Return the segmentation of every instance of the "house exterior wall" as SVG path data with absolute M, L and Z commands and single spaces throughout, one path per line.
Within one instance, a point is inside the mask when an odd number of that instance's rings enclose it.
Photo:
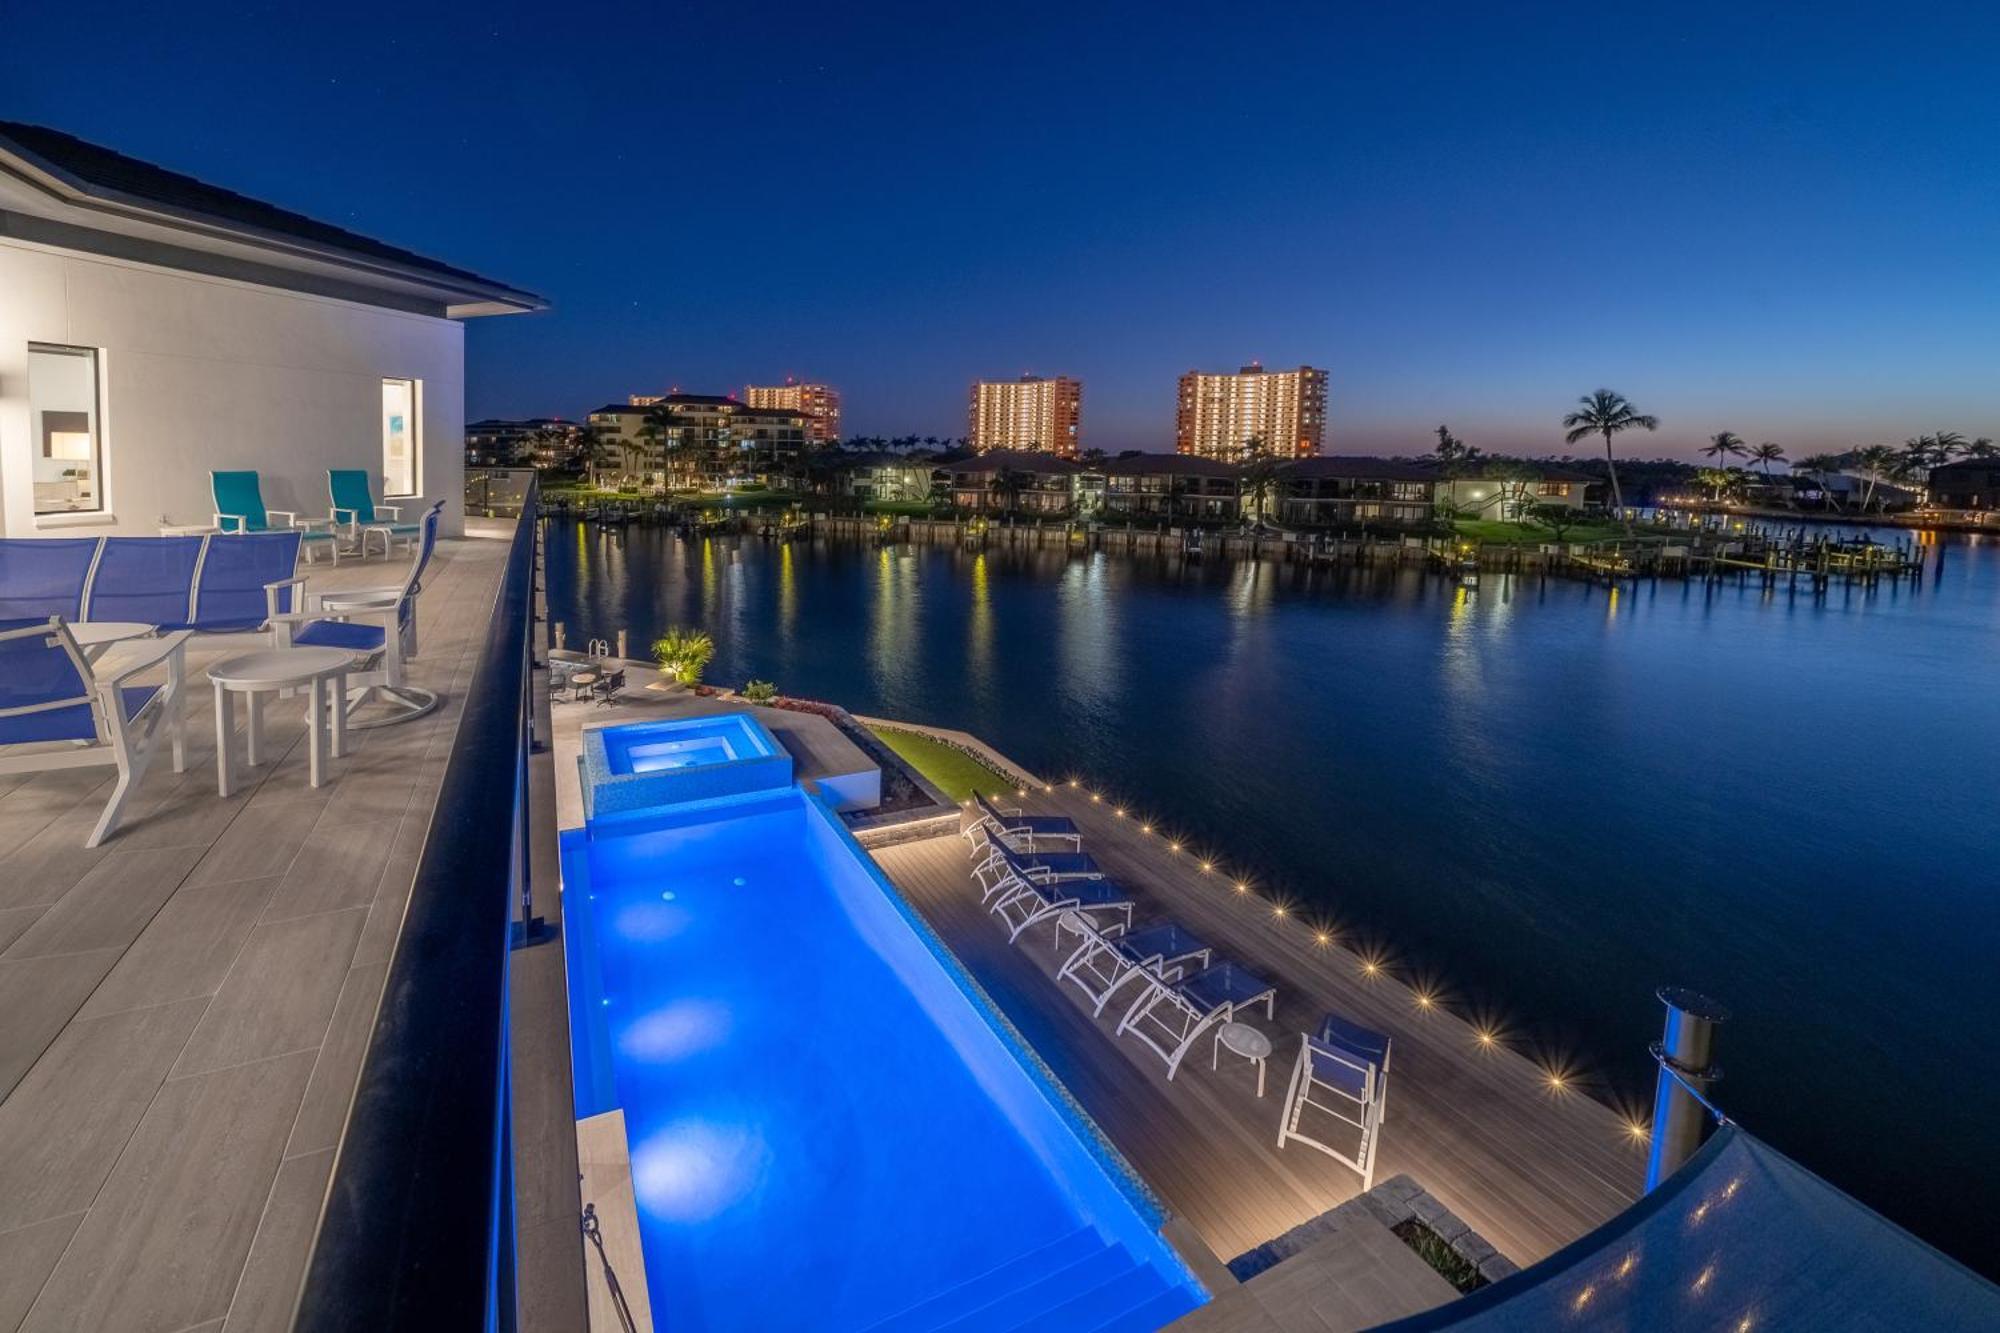
M 256 469 L 267 506 L 323 517 L 329 509 L 326 469 L 364 468 L 382 484 L 382 379 L 419 380 L 420 493 L 424 500 L 445 500 L 444 532 L 463 532 L 464 328 L 452 320 L 0 238 L 0 535 L 156 534 L 163 520 L 178 524 L 207 522 L 214 511 L 207 473 L 212 469 Z M 99 348 L 105 513 L 35 516 L 34 452 L 26 378 L 30 341 Z

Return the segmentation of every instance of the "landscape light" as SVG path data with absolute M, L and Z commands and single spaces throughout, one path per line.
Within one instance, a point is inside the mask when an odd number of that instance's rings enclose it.
M 1247 893 L 1248 889 L 1247 883 L 1239 881 L 1234 885 L 1235 891 L 1239 894 L 1243 894 Z
M 1490 1049 L 1496 1045 L 1497 1037 L 1491 1029 L 1481 1028 L 1475 1030 L 1475 1037 L 1479 1045 L 1483 1048 Z
M 1200 868 L 1205 873 L 1210 873 L 1212 870 L 1212 863 L 1207 861 L 1203 861 Z
M 1322 947 L 1328 946 L 1331 942 L 1331 938 L 1328 932 L 1324 930 L 1318 930 L 1315 935 L 1316 943 Z

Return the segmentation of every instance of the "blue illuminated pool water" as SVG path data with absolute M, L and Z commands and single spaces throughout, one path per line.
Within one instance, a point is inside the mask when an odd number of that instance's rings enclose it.
M 669 1329 L 862 1329 L 905 1311 L 894 1327 L 927 1328 L 968 1316 L 971 1326 L 1155 1328 L 1204 1298 L 1156 1232 L 1159 1214 L 972 995 L 824 808 L 790 788 L 619 826 L 619 836 L 563 835 L 579 1118 L 623 1107 L 655 1321 Z

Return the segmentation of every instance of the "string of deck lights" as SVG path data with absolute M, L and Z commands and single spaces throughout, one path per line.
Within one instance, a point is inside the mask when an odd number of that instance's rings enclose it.
M 1153 822 L 1133 813 L 1128 804 L 1109 803 L 1116 819 L 1136 818 L 1141 835 L 1163 837 L 1169 854 L 1197 856 L 1199 869 L 1206 876 L 1220 873 L 1237 898 L 1263 897 L 1247 877 L 1220 872 L 1220 858 L 1187 851 L 1180 838 L 1157 828 Z M 1538 1068 L 1546 1093 L 1556 1097 L 1577 1090 L 1582 1082 L 1580 1073 L 1568 1063 L 1539 1052 L 1522 1051 Z M 1270 914 L 1275 921 L 1297 920 L 1312 933 L 1314 945 L 1325 950 L 1336 946 L 1340 932 L 1329 918 L 1307 919 L 1280 895 L 1268 898 Z M 1486 1016 L 1458 1014 L 1469 1025 L 1475 1045 L 1481 1052 L 1513 1048 L 1502 1025 Z M 1441 987 L 1433 981 L 1414 976 L 1404 979 L 1417 1009 L 1422 1013 L 1453 1012 Z M 1363 977 L 1373 980 L 1387 976 L 1394 980 L 1391 957 L 1380 949 L 1352 949 Z M 1650 1126 L 1638 1115 L 1627 1109 L 1619 1110 L 1626 1138 L 1637 1146 L 1650 1142 Z M 1107 805 L 1102 791 L 1071 776 L 1060 785 L 1087 795 L 1093 805 Z M 1056 784 L 1037 783 L 1044 794 L 1055 794 Z M 1030 786 L 1017 786 L 1016 795 L 1025 798 L 1030 794 Z

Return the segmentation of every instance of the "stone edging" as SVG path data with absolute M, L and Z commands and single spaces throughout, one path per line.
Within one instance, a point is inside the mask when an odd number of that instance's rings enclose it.
M 1406 1174 L 1398 1174 L 1362 1194 L 1230 1260 L 1227 1267 L 1241 1281 L 1246 1281 L 1339 1229 L 1339 1220 L 1351 1220 L 1356 1212 L 1364 1212 L 1387 1229 L 1413 1219 L 1422 1222 L 1491 1284 L 1519 1272 L 1518 1266 L 1499 1252 L 1452 1211 Z

